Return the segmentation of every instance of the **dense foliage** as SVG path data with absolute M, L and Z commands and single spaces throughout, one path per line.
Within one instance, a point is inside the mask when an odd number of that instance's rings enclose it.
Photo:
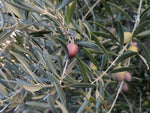
M 61 113 L 108 113 L 112 112 L 117 113 L 128 113 L 126 112 L 135 113 L 141 112 L 146 113 L 150 112 L 150 73 L 149 69 L 150 61 L 149 43 L 150 27 L 149 28 L 150 20 L 150 0 L 0 0 L 0 107 L 0 111 L 22 113 L 42 113 L 46 112 Z M 73 58 L 68 56 L 68 50 L 67 45 L 72 42 L 78 45 L 78 54 Z M 128 73 L 129 78 L 125 78 L 127 74 Z

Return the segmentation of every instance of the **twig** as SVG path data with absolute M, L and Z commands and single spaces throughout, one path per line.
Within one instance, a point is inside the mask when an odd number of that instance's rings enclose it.
M 124 47 L 120 53 L 116 58 L 106 70 L 94 81 L 91 83 L 93 84 L 97 81 L 101 79 L 109 70 L 116 62 L 126 49 L 128 45 L 128 42 Z
M 133 28 L 132 35 L 138 25 L 140 20 L 140 16 L 142 4 L 143 0 L 140 0 L 139 8 L 138 9 L 137 18 L 134 25 L 134 30 Z
M 64 23 L 62 23 L 62 22 L 58 15 L 57 14 L 56 12 L 57 19 L 61 25 L 66 35 L 71 42 L 70 34 L 69 36 L 69 34 L 64 25 Z
M 63 81 L 63 79 L 65 75 L 66 69 L 68 64 L 68 60 L 67 58 L 65 65 L 64 70 L 63 68 L 63 73 L 60 81 L 60 85 Z
M 93 9 L 100 1 L 101 0 L 97 0 L 97 1 L 89 10 L 85 15 L 83 18 L 83 21 L 87 16 Z
M 119 88 L 115 98 L 112 105 L 110 109 L 107 113 L 111 113 L 112 110 L 115 104 L 120 93 L 123 85 L 124 81 L 122 81 Z

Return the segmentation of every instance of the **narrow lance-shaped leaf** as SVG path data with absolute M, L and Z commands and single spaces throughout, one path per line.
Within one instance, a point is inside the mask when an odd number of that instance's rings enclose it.
M 136 36 L 138 39 L 142 39 L 145 38 L 145 37 L 150 35 L 150 30 L 145 30 L 147 31 L 144 31 L 140 33 Z
M 27 105 L 34 107 L 41 108 L 43 108 L 48 109 L 49 107 L 50 106 L 46 103 L 42 102 L 31 101 L 29 101 L 24 104 Z M 56 111 L 56 113 L 57 113 L 57 112 Z
M 133 10 L 137 11 L 137 8 L 136 8 L 134 3 L 130 0 L 125 0 L 125 1 Z
M 58 101 L 56 101 L 57 104 L 61 109 L 63 113 L 69 113 L 64 105 Z
M 83 48 L 91 61 L 99 68 L 99 66 L 98 62 L 88 49 L 84 48 Z
M 109 4 L 116 8 L 125 15 L 132 21 L 135 21 L 131 18 L 132 17 L 127 14 L 129 13 L 127 13 L 121 8 L 115 4 L 110 2 L 107 3 Z
M 39 84 L 34 84 L 32 85 L 23 85 L 22 87 L 26 90 L 32 92 L 32 93 L 40 90 L 41 88 L 42 90 L 42 86 Z
M 95 32 L 91 32 L 91 34 L 95 34 L 97 36 L 101 36 L 101 37 L 114 40 L 110 34 L 105 32 L 93 31 Z
M 107 63 L 108 60 L 106 59 L 108 59 L 106 55 L 104 54 L 103 53 L 102 58 L 101 64 L 100 71 L 102 71 Z
M 63 0 L 61 4 L 58 8 L 58 10 L 62 9 L 63 8 L 72 2 L 74 0 Z
M 113 14 L 109 5 L 106 0 L 102 0 L 102 2 L 108 13 L 113 17 Z
M 15 57 L 16 57 L 19 62 L 23 65 L 26 70 L 30 75 L 31 76 L 33 76 L 31 77 L 35 80 L 34 81 L 38 83 L 38 81 L 42 82 L 39 80 L 38 79 L 34 73 L 33 73 L 29 67 L 28 63 L 26 62 L 22 56 L 14 52 L 10 51 L 11 54 Z
M 88 75 L 89 77 L 88 72 L 89 72 L 88 68 L 84 62 L 77 56 L 76 58 L 77 58 L 79 65 L 79 67 L 81 71 L 83 79 L 83 80 L 86 84 L 88 81 Z
M 75 0 L 70 4 L 69 5 L 67 8 L 67 12 L 65 16 L 66 19 L 66 23 L 69 24 L 70 24 L 72 16 L 75 6 L 77 2 L 77 0 Z M 66 1 L 67 0 L 65 0 L 65 1 Z
M 133 67 L 129 66 L 131 67 L 124 67 L 115 69 L 111 71 L 111 73 L 115 73 L 125 71 L 129 71 L 137 69 L 135 68 L 137 67 Z
M 93 39 L 95 40 L 95 44 L 96 42 L 98 46 L 99 44 L 99 46 L 103 51 L 108 58 L 108 54 L 107 51 L 101 42 L 100 42 L 95 34 L 91 34 L 93 35 Z
M 69 84 L 65 87 L 71 87 L 84 88 L 95 88 L 97 86 L 95 84 L 85 83 L 72 83 L 74 84 Z
M 118 40 L 116 36 L 109 30 L 102 25 L 98 23 L 90 21 L 90 23 L 96 24 L 97 25 L 103 29 L 105 31 L 111 35 L 110 39 L 112 36 L 112 39 L 118 42 Z
M 14 30 L 15 29 L 11 29 L 7 30 L 1 37 L 0 35 L 0 43 L 4 42 L 8 37 L 9 39 L 9 37 Z
M 8 11 L 6 12 L 13 13 L 17 16 L 17 17 L 22 18 L 22 16 L 17 8 L 3 0 L 4 5 L 6 10 Z
M 138 42 L 139 47 L 142 49 L 145 54 L 144 56 L 147 60 L 147 61 L 150 66 L 150 52 L 148 48 L 139 40 L 137 39 L 133 39 L 137 42 Z
M 60 55 L 58 55 L 57 58 L 58 64 L 61 74 L 63 73 L 63 61 Z
M 59 43 L 60 43 L 62 48 L 63 48 L 63 52 L 64 51 L 66 56 L 68 57 L 68 50 L 66 45 L 64 41 L 58 38 L 57 39 Z
M 54 85 L 56 89 L 57 93 L 60 98 L 60 99 L 64 106 L 66 106 L 66 98 L 63 90 L 61 86 L 59 86 L 61 85 L 56 82 L 54 82 Z
M 142 23 L 144 19 L 147 15 L 145 14 L 149 14 L 148 13 L 150 9 L 150 6 L 142 12 L 140 16 L 140 23 Z
M 103 96 L 103 91 L 104 91 L 102 82 L 99 82 L 97 86 L 97 91 L 98 89 L 97 96 L 98 96 L 97 99 L 98 97 L 96 104 L 96 109 L 100 109 L 99 108 L 102 103 L 102 98 L 99 97 L 102 96 Z
M 49 70 L 50 71 L 54 73 L 58 78 L 59 76 L 56 71 L 54 67 L 54 63 L 52 62 L 52 58 L 51 57 L 47 51 L 47 50 L 44 49 L 43 54 L 44 59 L 46 63 Z
M 16 7 L 25 10 L 25 11 L 33 11 L 33 12 L 39 12 L 39 13 L 43 13 L 43 10 L 40 9 L 36 7 L 34 7 L 33 5 L 29 4 L 16 0 L 18 3 L 10 2 L 9 0 L 6 0 L 6 2 Z M 19 3 L 19 4 L 18 4 Z
M 137 54 L 137 52 L 129 51 L 127 52 L 126 52 L 120 56 L 120 58 L 115 62 L 117 63 L 122 62 L 124 60 Z
M 78 110 L 77 113 L 82 113 L 83 110 L 87 108 L 87 105 L 89 100 L 91 96 L 91 91 L 90 89 L 86 96 L 86 98 L 84 102 Z M 91 113 L 93 113 L 92 111 Z
M 88 41 L 79 41 L 81 42 L 77 42 L 77 44 L 83 47 L 90 48 L 95 50 L 99 52 L 100 53 L 102 53 L 102 51 L 100 47 L 98 45 Z
M 53 113 L 58 113 L 55 107 L 54 101 L 50 95 L 47 96 L 47 101 L 50 109 L 51 109 Z
M 116 21 L 117 27 L 117 31 L 119 35 L 120 43 L 120 50 L 121 50 L 124 43 L 124 34 L 123 27 L 120 21 Z
M 84 21 L 83 24 L 85 28 L 86 28 L 90 38 L 91 38 L 91 32 L 90 34 L 91 30 L 90 29 L 91 27 L 88 22 Z
M 133 34 L 133 38 L 134 37 L 138 34 L 141 32 L 139 31 L 142 31 L 144 27 L 150 24 L 150 20 L 149 20 L 147 21 L 146 21 L 138 25 L 138 26 L 135 30 Z

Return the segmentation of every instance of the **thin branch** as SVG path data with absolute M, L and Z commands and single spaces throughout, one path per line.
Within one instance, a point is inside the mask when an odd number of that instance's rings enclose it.
M 122 91 L 121 93 L 123 96 L 129 107 L 130 111 L 130 113 L 133 113 L 132 105 L 131 104 L 124 93 Z
M 101 0 L 97 0 L 97 1 L 89 10 L 85 15 L 83 18 L 83 21 L 87 16 L 93 9 L 100 1 Z
M 124 47 L 120 53 L 111 64 L 98 78 L 94 81 L 91 83 L 93 84 L 97 81 L 101 79 L 109 70 L 116 62 L 126 49 L 128 45 L 128 42 Z
M 64 70 L 63 68 L 63 73 L 60 81 L 60 85 L 63 81 L 64 76 L 65 78 L 65 74 L 68 63 L 68 59 L 67 58 L 65 65 Z
M 140 0 L 139 8 L 138 9 L 137 18 L 134 25 L 134 30 L 133 28 L 132 35 L 138 25 L 140 20 L 140 16 L 142 4 L 143 0 Z
M 115 98 L 112 105 L 110 109 L 107 113 L 111 113 L 112 110 L 115 104 L 120 93 L 121 92 L 124 81 L 122 81 L 119 88 Z

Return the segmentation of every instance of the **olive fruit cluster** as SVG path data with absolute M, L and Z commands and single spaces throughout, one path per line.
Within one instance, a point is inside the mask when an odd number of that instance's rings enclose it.
M 126 71 L 121 71 L 123 72 L 119 72 L 115 73 L 115 77 L 118 81 L 122 81 L 125 80 L 129 82 L 131 82 L 132 78 L 132 77 L 131 73 Z
M 131 73 L 127 71 L 122 71 L 124 72 L 119 72 L 115 73 L 115 77 L 117 81 L 123 81 L 124 80 L 128 82 L 131 82 L 132 78 L 132 77 Z M 124 92 L 128 92 L 129 90 L 129 85 L 125 82 L 122 87 L 122 91 Z

